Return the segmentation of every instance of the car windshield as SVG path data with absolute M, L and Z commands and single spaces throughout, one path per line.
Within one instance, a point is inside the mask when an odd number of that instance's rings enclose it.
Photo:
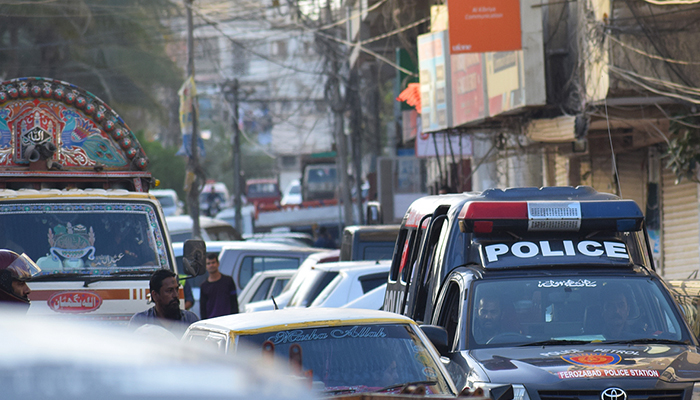
M 308 307 L 316 298 L 330 283 L 338 275 L 338 271 L 327 271 L 315 269 L 308 272 L 301 283 L 293 294 L 288 304 L 289 307 Z
M 469 340 L 473 348 L 512 345 L 527 345 L 598 341 L 603 342 L 685 342 L 689 340 L 688 331 L 671 299 L 662 289 L 659 280 L 651 277 L 615 277 L 596 275 L 577 275 L 476 281 L 474 285 L 468 324 Z
M 164 195 L 162 196 L 156 196 L 156 197 L 163 207 L 170 207 L 175 206 L 175 203 L 173 197 L 169 195 Z
M 368 392 L 394 386 L 394 390 L 399 390 L 402 383 L 417 382 L 425 384 L 429 393 L 450 394 L 450 388 L 430 354 L 416 333 L 407 325 L 397 324 L 359 325 L 351 325 L 285 330 L 240 336 L 240 342 L 261 350 L 264 345 L 271 346 L 278 357 L 289 359 L 296 346 L 300 353 L 302 373 L 306 376 L 312 376 L 314 385 L 329 393 Z
M 151 272 L 156 269 L 169 267 L 165 242 L 154 208 L 150 203 L 118 202 L 98 202 L 88 203 L 82 202 L 48 202 L 4 204 L 0 219 L 0 247 L 28 254 L 42 270 L 41 275 L 88 275 L 100 277 L 108 276 L 116 272 L 133 271 Z
M 278 192 L 277 185 L 273 183 L 257 183 L 255 184 L 249 184 L 247 190 L 247 196 L 250 198 L 267 197 L 271 197 L 278 196 Z

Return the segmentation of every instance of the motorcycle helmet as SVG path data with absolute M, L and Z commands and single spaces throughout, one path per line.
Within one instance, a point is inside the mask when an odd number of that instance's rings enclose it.
M 30 305 L 30 300 L 25 296 L 18 295 L 13 288 L 13 281 L 26 281 L 41 272 L 40 268 L 25 254 L 20 255 L 13 251 L 4 249 L 0 249 L 0 301 L 4 301 Z

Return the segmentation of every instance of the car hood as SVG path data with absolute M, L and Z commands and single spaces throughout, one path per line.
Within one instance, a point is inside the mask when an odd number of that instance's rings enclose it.
M 651 379 L 669 382 L 683 382 L 700 381 L 700 355 L 694 346 L 657 344 L 639 345 L 608 345 L 599 343 L 589 345 L 522 347 L 469 350 L 461 352 L 471 364 L 480 366 L 481 371 L 475 371 L 477 380 L 488 382 L 555 384 L 562 381 L 572 381 L 587 379 L 592 384 L 597 380 L 604 381 L 610 379 L 633 379 L 640 380 Z

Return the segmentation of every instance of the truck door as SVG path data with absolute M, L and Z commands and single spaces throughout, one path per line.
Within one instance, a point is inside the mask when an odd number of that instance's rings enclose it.
M 419 322 L 426 322 L 426 310 L 428 306 L 429 289 L 432 283 L 433 265 L 435 265 L 436 248 L 443 229 L 444 223 L 447 219 L 445 212 L 446 210 L 437 209 L 434 217 L 430 219 L 421 244 L 419 256 L 411 275 L 410 293 L 406 298 L 411 298 L 414 300 L 406 304 L 406 315 Z
M 418 228 L 422 226 L 423 222 L 428 220 L 429 216 L 424 216 L 421 221 L 417 226 L 405 226 L 400 230 L 392 259 L 392 264 L 389 275 L 387 289 L 383 309 L 389 311 L 405 315 L 405 311 L 412 267 L 418 257 L 423 230 Z
M 467 320 L 467 312 L 466 308 L 468 295 L 467 288 L 471 280 L 472 275 L 462 268 L 458 268 L 449 276 L 445 282 L 444 288 L 440 292 L 435 307 L 435 316 L 431 319 L 434 325 L 442 326 L 447 331 L 448 337 L 448 348 L 450 353 L 457 352 L 463 348 L 462 343 L 465 339 L 465 324 Z M 467 372 L 469 368 L 461 357 L 450 357 L 450 363 L 446 366 L 457 387 L 464 387 L 466 383 Z

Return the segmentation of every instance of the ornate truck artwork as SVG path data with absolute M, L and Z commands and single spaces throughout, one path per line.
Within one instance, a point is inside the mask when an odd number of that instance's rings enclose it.
M 95 256 L 95 234 L 92 227 L 88 228 L 82 225 L 73 226 L 69 221 L 65 226 L 59 225 L 49 230 L 48 234 L 49 250 L 52 261 L 61 263 L 64 269 L 79 269 L 85 267 L 84 257 L 87 256 L 87 265 L 91 268 L 111 268 L 116 267 L 116 263 L 124 257 L 123 253 L 114 256 L 108 255 L 101 255 Z
M 145 170 L 148 164 L 145 154 L 131 131 L 116 113 L 102 101 L 90 93 L 66 82 L 41 78 L 25 78 L 7 82 L 0 86 L 0 166 L 21 166 L 45 160 L 47 169 L 59 170 L 65 167 L 76 168 L 86 168 L 122 169 L 132 163 L 138 170 Z M 112 140 L 120 146 L 115 146 Z
M 49 251 L 54 261 L 60 261 L 59 256 L 71 261 L 78 260 L 88 254 L 88 259 L 93 260 L 95 251 L 94 242 L 95 244 L 95 235 L 91 226 L 88 232 L 85 226 L 81 225 L 74 226 L 69 222 L 64 226 L 60 225 L 56 227 L 48 232 L 48 240 L 51 247 Z

